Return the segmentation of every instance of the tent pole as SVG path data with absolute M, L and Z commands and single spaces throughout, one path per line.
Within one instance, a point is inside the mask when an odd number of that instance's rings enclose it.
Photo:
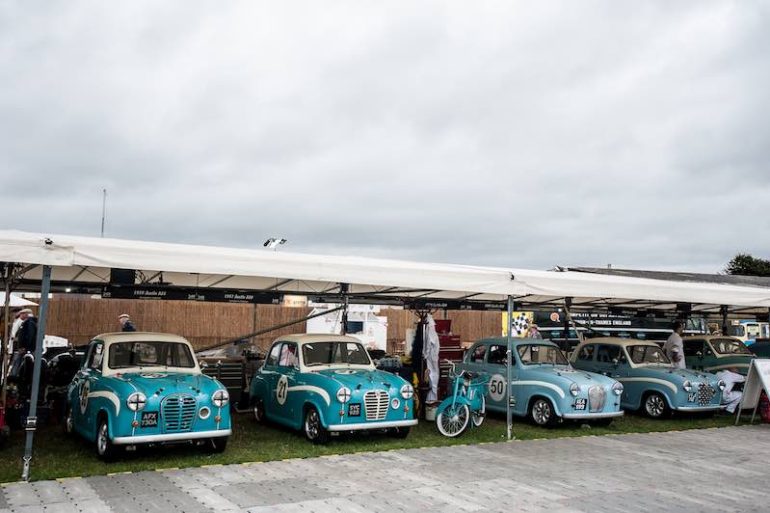
M 722 320 L 721 325 L 722 335 L 726 336 L 729 335 L 728 316 L 728 305 L 720 305 L 720 311 Z
M 2 389 L 0 392 L 0 408 L 5 408 L 7 388 L 7 381 L 9 354 L 10 340 L 9 341 L 10 332 L 9 315 L 10 317 L 11 267 L 12 264 L 7 263 L 3 265 L 3 277 L 5 288 L 5 297 L 3 311 L 3 323 L 4 327 L 2 341 L 2 345 L 0 348 L 0 363 L 2 366 L 0 369 L 0 379 L 2 379 Z
M 512 411 L 511 407 L 512 393 L 511 389 L 512 377 L 512 329 L 513 297 L 509 295 L 507 299 L 507 341 L 506 364 L 507 368 L 506 385 L 506 406 L 507 440 L 511 441 L 513 437 L 512 428 Z
M 340 289 L 342 293 L 343 303 L 341 319 L 341 335 L 347 335 L 348 313 L 349 303 L 348 288 L 348 284 L 342 283 L 340 285 Z
M 577 338 L 580 345 L 584 340 L 582 335 L 578 329 L 578 324 L 574 322 L 570 312 L 571 302 L 572 298 L 567 297 L 564 304 L 565 312 L 565 346 L 567 345 L 568 335 L 570 325 L 574 326 Z M 589 324 L 588 329 L 592 330 Z M 567 351 L 568 347 L 563 350 Z
M 34 434 L 37 424 L 37 405 L 39 394 L 40 379 L 42 363 L 43 343 L 47 318 L 51 277 L 51 266 L 45 265 L 43 268 L 41 299 L 35 349 L 33 377 L 31 395 L 28 415 L 25 428 L 26 432 L 26 437 L 25 450 L 23 460 L 23 464 L 22 481 L 28 481 L 30 476 L 30 465 L 32 457 L 33 441 Z

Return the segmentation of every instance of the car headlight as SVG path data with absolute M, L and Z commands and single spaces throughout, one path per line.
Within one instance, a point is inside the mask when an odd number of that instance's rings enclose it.
M 127 406 L 130 410 L 135 412 L 141 410 L 145 408 L 147 399 L 144 393 L 138 392 L 134 392 L 128 396 L 127 401 Z
M 346 403 L 350 400 L 351 396 L 351 391 L 350 389 L 346 387 L 342 387 L 337 391 L 336 396 L 337 400 L 341 403 Z
M 724 391 L 726 387 L 726 383 L 722 380 L 720 379 L 718 382 L 718 386 L 720 390 Z
M 394 397 L 391 401 L 391 406 L 393 409 L 397 409 L 400 407 L 400 403 L 399 399 Z
M 579 394 L 580 390 L 580 386 L 576 383 L 572 383 L 569 388 L 571 395 L 575 397 Z
M 405 384 L 401 387 L 400 392 L 402 398 L 407 399 L 407 400 L 412 398 L 414 394 L 414 390 L 412 386 L 409 384 Z
M 221 389 L 214 392 L 212 396 L 212 403 L 216 406 L 221 408 L 227 405 L 229 401 L 229 393 L 225 390 Z
M 685 380 L 682 385 L 683 389 L 687 392 L 690 392 L 692 389 L 692 385 L 690 381 L 689 380 Z
M 612 386 L 612 391 L 618 396 L 622 395 L 624 388 L 622 384 L 623 383 L 617 382 Z

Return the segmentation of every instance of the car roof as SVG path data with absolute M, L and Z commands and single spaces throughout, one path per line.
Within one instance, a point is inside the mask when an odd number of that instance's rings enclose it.
M 288 335 L 277 338 L 274 342 L 295 342 L 301 345 L 307 343 L 330 342 L 347 342 L 360 343 L 361 341 L 357 338 L 351 336 L 328 334 L 291 334 L 293 335 Z
M 96 340 L 100 340 L 107 344 L 118 342 L 139 342 L 144 341 L 173 342 L 190 344 L 188 340 L 181 336 L 173 334 L 152 332 L 113 332 L 98 335 L 92 339 Z
M 550 345 L 558 347 L 555 343 L 547 339 L 526 338 L 512 337 L 511 341 L 514 346 L 525 344 L 537 344 Z M 492 344 L 500 344 L 507 345 L 507 337 L 491 337 L 478 340 L 475 344 L 483 344 L 487 345 Z
M 691 340 L 695 339 L 700 340 L 707 340 L 724 339 L 728 339 L 739 342 L 743 342 L 739 339 L 731 336 L 725 335 L 689 335 L 683 338 L 683 340 Z
M 649 340 L 632 339 L 617 337 L 597 337 L 587 339 L 580 345 L 589 344 L 602 344 L 602 343 L 622 346 L 637 345 L 652 345 L 659 346 L 655 341 Z

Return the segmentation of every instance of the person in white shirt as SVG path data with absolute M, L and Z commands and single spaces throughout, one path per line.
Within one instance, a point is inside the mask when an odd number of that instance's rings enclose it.
M 745 382 L 746 377 L 738 373 L 736 368 L 729 368 L 716 373 L 716 376 L 720 379 L 725 382 L 725 388 L 722 394 L 722 399 L 721 404 L 726 405 L 725 410 L 729 413 L 734 413 L 742 398 L 743 392 L 741 391 L 733 390 L 736 384 Z
M 681 336 L 684 331 L 684 325 L 682 321 L 675 321 L 672 326 L 673 332 L 666 341 L 663 346 L 663 350 L 672 362 L 674 366 L 683 369 L 685 368 L 685 362 L 683 346 L 683 341 Z
M 298 365 L 298 359 L 296 353 L 296 346 L 293 344 L 287 344 L 282 352 L 279 363 L 280 366 L 285 366 L 292 367 Z

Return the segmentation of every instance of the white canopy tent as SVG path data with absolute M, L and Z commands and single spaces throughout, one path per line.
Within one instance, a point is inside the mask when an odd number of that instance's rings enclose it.
M 330 256 L 219 247 L 30 233 L 15 231 L 0 231 L 0 262 L 13 262 L 28 265 L 20 277 L 22 284 L 40 285 L 43 265 L 52 267 L 52 285 L 99 287 L 110 284 L 111 268 L 136 270 L 136 284 L 195 289 L 200 291 L 218 289 L 260 291 L 307 295 L 337 293 L 341 284 L 347 284 L 349 294 L 397 301 L 412 298 L 427 300 L 457 300 L 504 303 L 509 295 L 518 303 L 528 305 L 546 304 L 572 298 L 573 308 L 606 306 L 641 308 L 675 309 L 678 303 L 691 303 L 695 311 L 718 313 L 721 304 L 746 311 L 766 313 L 770 305 L 770 288 L 709 283 L 684 282 L 614 276 L 567 271 L 537 271 L 520 269 L 426 263 L 347 256 Z
M 8 303 L 10 308 L 21 308 L 33 306 L 37 306 L 37 303 L 35 303 L 19 296 L 14 294 L 10 294 Z M 0 305 L 4 305 L 6 302 L 6 296 L 5 292 L 0 292 Z
M 575 308 L 602 307 L 676 309 L 683 303 L 697 311 L 725 313 L 727 306 L 747 312 L 766 313 L 770 307 L 770 288 L 738 285 L 675 281 L 563 271 L 544 271 L 426 263 L 345 256 L 328 256 L 202 246 L 5 231 L 0 231 L 0 261 L 3 265 L 5 291 L 10 293 L 10 281 L 22 288 L 41 291 L 38 336 L 22 478 L 28 480 L 35 427 L 40 365 L 49 291 L 70 289 L 101 290 L 106 296 L 121 291 L 152 293 L 135 297 L 164 297 L 169 290 L 184 290 L 188 299 L 204 299 L 212 291 L 235 291 L 229 296 L 250 298 L 240 291 L 317 295 L 338 294 L 346 306 L 351 298 L 376 302 L 432 301 L 434 306 L 476 303 L 483 308 L 487 302 L 506 306 L 509 322 L 508 330 L 507 383 L 511 383 L 511 314 L 515 302 L 525 307 L 563 302 Z M 508 407 L 508 439 L 512 436 L 511 411 Z M 512 399 L 508 385 L 508 405 Z

